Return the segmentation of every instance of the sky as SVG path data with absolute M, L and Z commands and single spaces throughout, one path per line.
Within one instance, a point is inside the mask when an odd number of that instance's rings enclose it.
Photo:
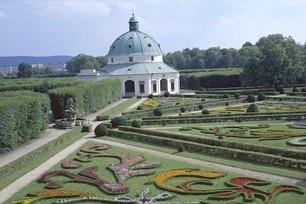
M 164 53 L 195 47 L 203 49 L 218 46 L 227 48 L 231 47 L 240 48 L 244 42 L 248 41 L 254 43 L 261 37 L 274 33 L 281 33 L 287 36 L 291 36 L 298 42 L 304 44 L 306 40 L 306 0 L 0 0 L 0 56 L 26 56 L 75 55 L 82 53 L 97 56 L 106 55 L 111 44 L 118 36 L 128 31 L 128 22 L 133 10 L 140 23 L 140 30 L 152 36 L 161 46 Z

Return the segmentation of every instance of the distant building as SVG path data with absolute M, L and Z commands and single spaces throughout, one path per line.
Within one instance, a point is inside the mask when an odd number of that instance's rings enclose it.
M 134 14 L 129 21 L 129 32 L 127 32 L 117 38 L 110 47 L 107 57 L 108 57 L 108 64 L 98 72 L 95 70 L 83 70 L 78 75 L 81 80 L 99 80 L 107 78 L 116 78 L 121 81 L 122 91 L 122 96 L 129 97 L 137 95 L 138 96 L 146 96 L 150 94 L 156 95 L 160 95 L 167 91 L 173 94 L 179 93 L 179 72 L 165 64 L 163 61 L 163 54 L 159 45 L 153 38 L 139 30 L 139 23 Z

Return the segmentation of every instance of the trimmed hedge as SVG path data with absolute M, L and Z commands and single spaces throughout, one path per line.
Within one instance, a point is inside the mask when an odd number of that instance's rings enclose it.
M 84 115 L 95 111 L 100 108 L 104 107 L 114 101 L 120 98 L 121 92 L 121 86 L 119 80 L 109 79 L 104 79 L 106 80 L 85 82 L 72 87 L 57 88 L 49 92 L 49 94 L 51 101 L 51 106 L 55 120 L 56 119 L 64 118 L 64 110 L 67 109 L 67 102 L 70 97 L 74 100 L 75 109 L 79 115 Z
M 50 108 L 50 103 L 49 98 L 46 94 L 42 94 L 28 91 L 18 91 L 14 92 L 5 92 L 1 93 L 0 101 L 0 152 L 3 152 L 11 150 L 17 147 L 18 145 L 38 136 L 43 130 L 47 128 L 48 124 L 48 115 Z
M 109 130 L 108 136 L 124 139 L 161 146 L 165 146 L 175 148 L 182 145 L 186 151 L 199 153 L 203 154 L 223 157 L 237 160 L 241 160 L 266 164 L 277 166 L 302 170 L 306 170 L 306 160 L 299 160 L 291 158 L 278 156 L 271 154 L 267 154 L 259 152 L 247 151 L 238 149 L 206 144 L 190 141 L 183 140 L 176 138 L 165 137 L 161 136 L 149 135 L 136 132 L 127 132 L 120 128 L 119 131 L 113 130 Z M 215 140 L 221 143 L 224 140 Z M 136 130 L 141 130 L 140 128 Z
M 73 77 L 64 77 L 66 78 L 60 77 L 62 78 L 38 78 L 18 79 L 14 79 L 0 80 L 0 92 L 7 91 L 28 90 L 34 91 L 37 92 L 41 92 L 46 93 L 50 89 L 52 89 L 60 87 L 73 86 L 81 82 L 77 78 Z

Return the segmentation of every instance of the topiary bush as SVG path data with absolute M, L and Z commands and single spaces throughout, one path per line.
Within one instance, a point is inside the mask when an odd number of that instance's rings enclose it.
M 133 120 L 131 124 L 132 127 L 137 128 L 141 128 L 141 122 L 137 120 Z
M 143 110 L 143 107 L 142 106 L 138 106 L 137 109 L 138 110 Z
M 164 93 L 164 97 L 169 97 L 170 95 L 171 94 L 167 91 L 165 92 Z
M 258 97 L 257 95 L 257 100 L 260 101 L 266 100 L 266 96 L 262 93 L 259 93 Z
M 246 100 L 248 101 L 246 102 L 251 102 L 249 103 L 255 102 L 256 99 L 254 95 L 248 95 Z
M 127 125 L 127 121 L 125 117 L 119 116 L 120 117 L 116 117 L 111 119 L 111 123 L 113 128 L 117 128 L 119 126 L 125 126 Z
M 182 145 L 184 144 L 179 144 L 177 148 L 177 152 L 184 152 L 185 150 L 184 146 Z
M 199 110 L 201 110 L 205 107 L 201 104 L 198 106 Z
M 180 110 L 183 114 L 186 110 L 185 109 L 185 108 L 186 107 L 181 107 Z
M 292 92 L 299 92 L 299 89 L 297 87 L 293 87 L 292 90 Z
M 96 117 L 96 121 L 103 121 L 111 119 L 110 118 L 110 116 L 108 115 L 97 115 Z
M 202 112 L 203 115 L 208 115 L 209 113 L 210 112 L 206 109 L 202 110 Z
M 108 131 L 108 128 L 102 123 L 100 123 L 95 129 L 94 131 L 96 136 L 99 137 L 101 137 L 107 135 Z
M 162 112 L 161 109 L 158 108 L 153 110 L 153 115 L 156 116 L 162 116 Z
M 250 104 L 247 109 L 246 112 L 250 113 L 251 112 L 259 112 L 259 110 L 258 105 L 253 103 L 254 104 Z
M 149 98 L 153 98 L 154 97 L 153 94 L 149 94 L 148 97 Z

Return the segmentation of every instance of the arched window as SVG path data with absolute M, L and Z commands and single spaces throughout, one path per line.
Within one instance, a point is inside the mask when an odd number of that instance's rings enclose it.
M 130 80 L 127 80 L 125 83 L 125 95 L 126 97 L 130 97 L 135 95 L 135 85 L 134 81 Z
M 168 91 L 168 84 L 167 79 L 161 79 L 160 82 L 160 91 Z

